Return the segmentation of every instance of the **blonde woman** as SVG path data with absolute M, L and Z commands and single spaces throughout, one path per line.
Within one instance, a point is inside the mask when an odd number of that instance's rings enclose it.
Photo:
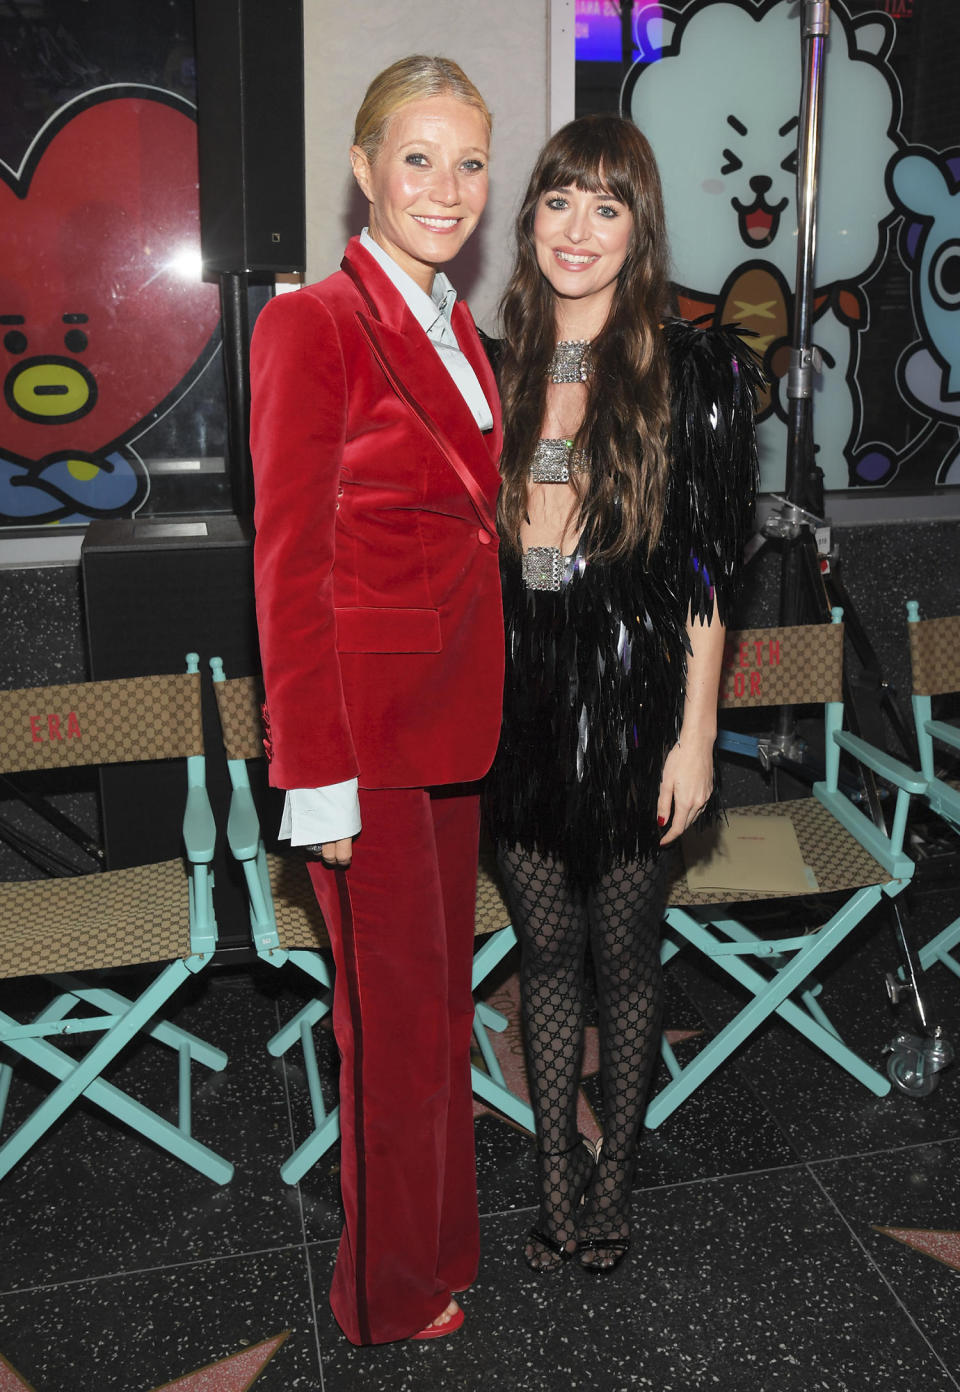
M 479 1257 L 469 1053 L 473 1006 L 470 986 L 478 828 L 477 781 L 490 765 L 499 729 L 503 650 L 495 513 L 501 433 L 497 390 L 472 320 L 443 271 L 473 231 L 486 203 L 491 116 L 479 92 L 454 62 L 414 55 L 375 77 L 357 116 L 350 163 L 369 206 L 369 225 L 348 244 L 340 270 L 320 283 L 272 301 L 259 317 L 252 346 L 257 601 L 274 784 L 289 791 L 281 834 L 316 851 L 309 869 L 337 958 L 334 1025 L 341 1056 L 341 1176 L 345 1223 L 331 1290 L 332 1309 L 349 1340 L 361 1344 L 445 1335 L 460 1327 L 464 1312 L 453 1296 L 474 1281 Z

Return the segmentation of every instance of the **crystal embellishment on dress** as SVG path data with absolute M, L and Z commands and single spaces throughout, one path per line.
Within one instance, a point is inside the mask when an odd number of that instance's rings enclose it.
M 591 345 L 589 340 L 563 340 L 557 343 L 548 369 L 548 379 L 556 384 L 586 382 L 592 370 L 592 363 L 589 351 Z
M 561 588 L 563 569 L 563 559 L 559 547 L 533 547 L 522 554 L 522 578 L 527 589 L 532 590 L 558 592 Z
M 540 439 L 537 444 L 530 467 L 530 481 L 536 483 L 565 483 L 569 481 L 571 472 L 579 472 L 585 468 L 585 460 L 582 451 L 573 449 L 573 441 L 568 439 Z

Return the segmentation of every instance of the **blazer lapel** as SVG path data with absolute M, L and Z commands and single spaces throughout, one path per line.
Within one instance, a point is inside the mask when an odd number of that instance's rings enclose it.
M 368 312 L 358 310 L 357 319 L 374 355 L 395 392 L 430 433 L 460 479 L 485 527 L 494 531 L 501 428 L 499 402 L 492 373 L 466 306 L 455 305 L 455 333 L 487 396 L 494 419 L 494 429 L 485 436 L 432 346 L 398 291 L 356 239 L 352 239 L 342 265 L 363 298 Z

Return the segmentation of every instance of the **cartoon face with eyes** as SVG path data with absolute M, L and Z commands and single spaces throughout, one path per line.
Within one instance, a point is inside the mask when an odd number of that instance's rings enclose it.
M 675 276 L 684 310 L 691 318 L 712 312 L 720 322 L 738 322 L 754 335 L 750 342 L 763 358 L 771 387 L 761 400 L 761 486 L 778 491 L 783 485 L 788 407 L 780 384 L 789 350 L 797 258 L 797 190 L 802 72 L 801 7 L 786 0 L 690 0 L 674 9 L 650 5 L 636 20 L 638 46 L 643 56 L 625 81 L 621 105 L 649 139 L 660 167 Z M 817 308 L 814 341 L 826 366 L 815 386 L 815 435 L 828 487 L 846 487 L 862 411 L 855 375 L 861 326 L 859 285 L 871 276 L 885 247 L 885 226 L 894 215 L 883 174 L 895 152 L 900 90 L 885 58 L 893 39 L 893 26 L 877 12 L 852 20 L 840 0 L 834 0 L 825 56 L 815 272 Z
M 757 248 L 768 247 L 779 233 L 781 216 L 790 205 L 790 194 L 785 189 L 779 198 L 773 190 L 777 174 L 771 174 L 763 173 L 747 174 L 746 186 L 749 191 L 749 202 L 744 193 L 731 195 L 730 202 L 738 217 L 740 235 L 745 245 Z M 731 143 L 741 149 L 742 155 L 728 145 L 722 151 L 723 162 L 719 171 L 721 178 L 730 179 L 744 169 L 744 158 L 747 154 L 746 145 L 750 134 L 748 126 L 733 112 L 726 116 L 726 123 L 732 132 Z M 793 145 L 779 162 L 779 169 L 795 176 L 797 168 L 797 150 Z M 782 139 L 794 139 L 799 119 L 794 117 L 784 122 L 776 134 Z
M 35 139 L 20 170 L 0 169 L 0 524 L 77 521 L 132 513 L 145 499 L 149 482 L 142 463 L 128 444 L 184 391 L 219 322 L 217 287 L 182 275 L 189 258 L 199 265 L 196 129 L 185 103 L 149 96 L 113 95 L 109 88 L 63 107 Z
M 638 64 L 625 82 L 624 108 L 650 140 L 661 172 L 672 250 L 680 283 L 704 291 L 721 286 L 734 266 L 755 253 L 793 283 L 796 259 L 796 180 L 801 92 L 801 32 L 796 7 L 787 0 L 696 0 L 675 13 L 664 9 L 662 23 L 651 10 L 641 49 L 655 60 Z M 890 32 L 875 16 L 860 22 L 849 21 L 838 2 L 832 16 L 825 71 L 818 224 L 817 285 L 856 278 L 877 256 L 879 223 L 892 211 L 884 185 L 884 168 L 897 149 L 888 131 L 894 116 L 890 76 L 876 56 Z
M 94 408 L 97 398 L 97 379 L 84 367 L 81 357 L 90 342 L 81 325 L 89 323 L 89 315 L 81 312 L 68 312 L 60 317 L 64 326 L 63 347 L 71 356 L 66 357 L 55 354 L 27 356 L 30 344 L 27 334 L 27 316 L 14 314 L 0 315 L 0 327 L 7 329 L 2 339 L 4 350 L 16 360 L 4 379 L 4 396 L 9 409 L 24 420 L 41 424 L 74 422 Z

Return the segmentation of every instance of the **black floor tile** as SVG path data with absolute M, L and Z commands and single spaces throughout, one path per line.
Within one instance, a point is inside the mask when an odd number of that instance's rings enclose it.
M 960 1376 L 960 1202 L 957 1195 L 957 1177 L 960 1166 L 960 1143 L 952 1142 L 914 1147 L 850 1160 L 817 1163 L 810 1170 L 851 1226 L 852 1231 L 949 1370 Z
M 96 1280 L 44 1286 L 0 1296 L 0 1353 L 37 1392 L 148 1392 L 281 1334 L 288 1335 L 255 1381 L 256 1392 L 318 1392 L 321 1385 L 308 1264 L 302 1247 L 235 1258 L 191 1263 Z M 197 1390 L 255 1385 L 236 1379 L 220 1382 L 210 1376 Z
M 279 1180 L 279 1166 L 289 1146 L 289 1127 L 281 1069 L 268 1060 L 264 1041 L 277 1024 L 273 1003 L 248 987 L 213 978 L 177 1000 L 176 1023 L 225 1049 L 230 1059 L 222 1074 L 194 1066 L 194 1134 L 236 1165 L 234 1179 L 226 1186 L 217 1185 L 83 1100 L 3 1179 L 2 1196 L 6 1211 L 24 1215 L 22 1223 L 7 1223 L 0 1258 L 0 1290 L 119 1272 L 300 1241 L 301 1223 L 297 1195 Z M 111 1075 L 113 1081 L 173 1120 L 176 1115 L 176 1056 L 149 1042 L 136 1046 Z M 33 1083 L 14 1081 L 6 1131 L 21 1119 L 26 1094 L 39 1095 Z
M 743 1045 L 733 1058 L 720 1066 L 717 1076 L 728 1070 L 736 1072 L 802 1158 L 813 1159 L 960 1136 L 960 1073 L 955 1065 L 943 1073 L 941 1084 L 932 1095 L 918 1101 L 894 1088 L 880 1099 L 776 1017 Z M 885 1078 L 885 1047 L 902 1029 L 914 1033 L 916 1025 L 906 1000 L 894 1011 L 886 997 L 885 974 L 899 963 L 889 926 L 877 917 L 867 921 L 819 978 L 823 988 L 818 1000 L 846 1043 Z M 719 1030 L 745 1001 L 747 994 L 693 957 L 671 968 L 714 1031 Z M 956 1043 L 960 1025 L 960 982 L 940 965 L 921 975 L 920 982 L 929 1019 L 943 1021 Z M 918 943 L 933 931 L 929 914 L 912 925 Z M 679 1109 L 698 1104 L 692 1098 Z
M 913 1385 L 935 1392 L 955 1392 L 957 1388 L 809 1174 L 797 1169 L 786 1173 L 679 1186 L 634 1196 L 634 1250 L 614 1274 L 597 1278 L 570 1264 L 551 1276 L 533 1275 L 518 1255 L 530 1212 L 488 1216 L 482 1223 L 483 1254 L 479 1283 L 463 1297 L 468 1319 L 461 1332 L 429 1345 L 402 1343 L 358 1350 L 336 1340 L 326 1312 L 319 1312 L 326 1392 L 422 1392 L 511 1388 L 523 1392 L 554 1392 L 558 1387 L 613 1392 L 643 1389 L 659 1392 L 900 1392 Z
M 146 1392 L 290 1329 L 291 1333 L 250 1386 L 257 1392 L 405 1392 L 482 1392 L 486 1389 L 694 1392 L 960 1392 L 956 1270 L 907 1245 L 910 1230 L 941 1230 L 947 1252 L 955 1252 L 960 1221 L 953 1194 L 960 1147 L 960 1075 L 954 1066 L 930 1099 L 875 1098 L 785 1026 L 770 1025 L 719 1070 L 657 1130 L 644 1135 L 634 1186 L 635 1250 L 612 1277 L 593 1277 L 571 1264 L 553 1277 L 534 1277 L 519 1258 L 523 1235 L 534 1219 L 534 1142 L 528 1134 L 489 1111 L 477 1115 L 476 1130 L 483 1251 L 479 1283 L 464 1297 L 467 1325 L 447 1340 L 356 1350 L 339 1334 L 326 1296 L 340 1228 L 338 1144 L 293 1188 L 282 1183 L 278 1167 L 312 1125 L 300 1048 L 275 1061 L 265 1042 L 314 989 L 301 974 L 257 969 L 254 973 L 210 972 L 176 1000 L 177 1019 L 230 1054 L 226 1075 L 196 1070 L 195 1131 L 238 1165 L 233 1183 L 220 1189 L 83 1103 L 0 1186 L 5 1213 L 0 1258 L 0 1353 L 40 1392 Z M 883 973 L 897 963 L 892 940 L 880 930 L 860 933 L 824 979 L 823 1004 L 858 1051 L 876 1059 L 905 1014 L 892 1015 L 883 997 Z M 698 969 L 676 963 L 668 972 L 666 1026 L 690 1034 L 675 1046 L 683 1060 L 726 1021 L 736 998 L 724 983 Z M 124 1058 L 119 1072 L 148 1103 L 176 1094 L 174 1062 L 152 1047 Z M 931 1013 L 958 1032 L 960 982 L 938 966 L 922 978 Z M 940 894 L 920 901 L 919 942 L 959 911 Z M 318 1030 L 320 1068 L 327 1102 L 335 1103 L 337 1056 L 329 1027 Z M 598 1078 L 590 1074 L 582 1085 L 587 1123 L 603 1125 Z

